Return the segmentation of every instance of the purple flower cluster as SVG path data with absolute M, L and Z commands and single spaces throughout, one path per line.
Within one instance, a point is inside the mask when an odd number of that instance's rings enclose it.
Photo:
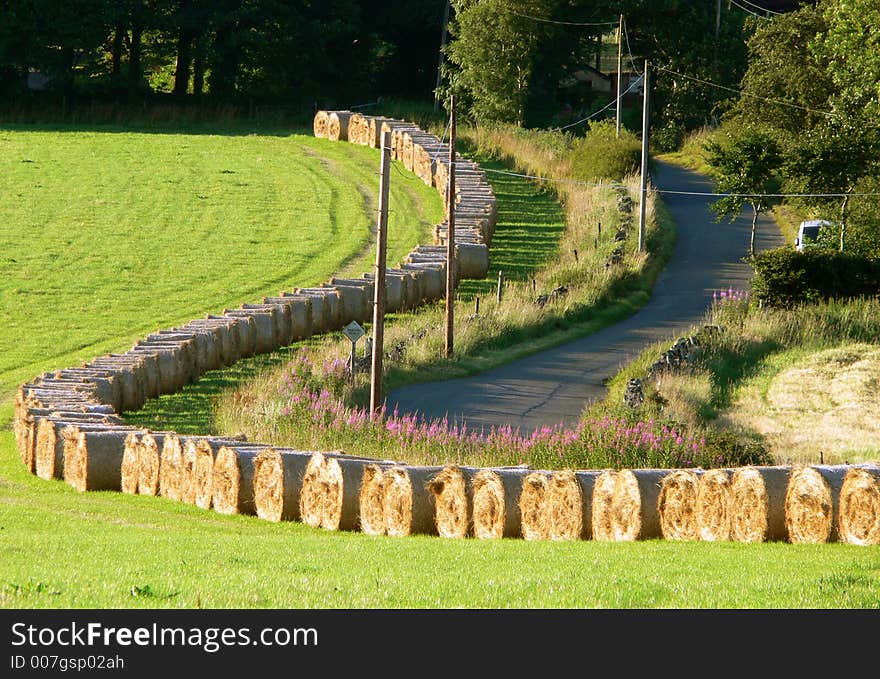
M 324 362 L 318 374 L 306 352 L 301 352 L 290 364 L 281 388 L 282 418 L 289 427 L 313 440 L 318 439 L 330 445 L 365 443 L 370 447 L 394 451 L 390 457 L 406 454 L 435 462 L 439 460 L 482 464 L 530 464 L 535 467 L 614 468 L 645 466 L 664 467 L 710 466 L 724 462 L 717 459 L 710 460 L 705 441 L 666 423 L 654 420 L 634 421 L 625 417 L 607 417 L 581 420 L 574 428 L 561 424 L 539 427 L 527 434 L 506 425 L 477 431 L 446 419 L 427 420 L 416 415 L 382 410 L 371 417 L 370 410 L 346 405 L 343 396 L 346 383 L 345 364 L 341 361 Z

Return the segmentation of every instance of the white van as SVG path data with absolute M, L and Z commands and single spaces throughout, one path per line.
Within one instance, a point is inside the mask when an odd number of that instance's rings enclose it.
M 831 222 L 824 220 L 807 220 L 800 223 L 797 236 L 795 240 L 795 249 L 798 251 L 803 251 L 805 246 L 817 242 L 821 228 L 825 226 L 831 226 Z

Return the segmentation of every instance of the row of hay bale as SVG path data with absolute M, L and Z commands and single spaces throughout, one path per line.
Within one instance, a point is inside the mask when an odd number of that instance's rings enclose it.
M 343 141 L 378 148 L 381 143 L 381 134 L 387 131 L 390 135 L 391 156 L 420 178 L 425 184 L 436 188 L 443 199 L 447 217 L 434 227 L 432 247 L 419 245 L 406 259 L 405 263 L 426 266 L 445 265 L 448 231 L 448 182 L 450 162 L 450 144 L 424 131 L 412 122 L 380 116 L 373 116 L 351 111 L 331 111 L 319 110 L 313 119 L 313 130 L 316 137 L 337 141 Z M 454 203 L 456 264 L 458 278 L 483 278 L 487 275 L 489 263 L 489 249 L 497 222 L 497 206 L 494 194 L 485 176 L 485 172 L 475 163 L 456 153 L 455 164 L 455 188 Z
M 58 415 L 41 418 L 36 433 L 35 473 L 45 479 L 61 479 L 80 491 L 114 490 L 132 494 L 156 495 L 226 514 L 250 514 L 272 522 L 292 520 L 329 530 L 359 531 L 372 535 L 403 536 L 421 534 L 451 538 L 626 541 L 656 539 L 702 541 L 880 544 L 880 465 L 797 465 L 708 469 L 537 470 L 526 467 L 482 468 L 453 465 L 420 466 L 330 452 L 300 451 L 233 439 L 153 432 L 112 422 Z
M 20 457 L 27 470 L 45 479 L 64 479 L 80 490 L 117 490 L 176 497 L 178 482 L 165 482 L 160 470 L 175 470 L 175 463 L 159 464 L 163 454 L 173 461 L 179 448 L 182 468 L 198 459 L 205 468 L 208 448 L 216 454 L 224 440 L 198 436 L 184 439 L 173 432 L 155 432 L 125 425 L 119 414 L 140 409 L 148 399 L 176 392 L 209 371 L 230 366 L 243 358 L 275 350 L 311 336 L 339 330 L 352 321 L 367 322 L 373 318 L 374 274 L 366 273 L 360 278 L 332 278 L 321 286 L 283 291 L 274 297 L 192 321 L 186 325 L 152 333 L 124 353 L 102 356 L 80 366 L 45 373 L 22 385 L 16 395 L 13 427 Z M 443 299 L 446 288 L 446 260 L 418 247 L 404 263 L 386 270 L 386 310 L 390 313 L 414 309 L 424 303 Z M 459 253 L 458 278 L 482 277 L 487 266 L 487 254 L 464 242 Z M 458 199 L 472 205 L 480 196 L 494 209 L 494 197 L 485 180 L 475 183 L 472 196 L 464 183 L 457 190 Z M 345 140 L 349 129 L 347 116 L 332 116 L 321 136 Z M 373 116 L 367 124 L 377 144 L 385 121 L 399 131 L 406 128 L 416 136 L 411 124 Z M 201 506 L 215 502 L 203 489 L 195 494 Z M 407 143 L 409 157 L 414 157 L 415 147 Z M 185 482 L 181 497 L 191 497 Z M 404 138 L 397 135 L 402 150 Z

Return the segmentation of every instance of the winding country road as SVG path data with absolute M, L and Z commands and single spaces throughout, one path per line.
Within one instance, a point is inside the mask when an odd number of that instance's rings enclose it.
M 473 430 L 507 425 L 526 433 L 543 426 L 576 424 L 588 402 L 604 398 L 606 391 L 605 381 L 649 345 L 661 340 L 672 340 L 702 321 L 715 290 L 750 288 L 751 268 L 741 260 L 749 252 L 750 216 L 743 215 L 733 223 L 716 223 L 709 206 L 713 198 L 664 192 L 712 192 L 712 182 L 701 174 L 656 160 L 653 182 L 677 225 L 678 237 L 670 262 L 657 279 L 650 302 L 626 320 L 587 336 L 470 377 L 408 386 L 392 391 L 387 398 L 388 411 L 418 414 L 429 419 L 446 417 Z M 784 244 L 773 218 L 762 216 L 757 226 L 756 251 Z

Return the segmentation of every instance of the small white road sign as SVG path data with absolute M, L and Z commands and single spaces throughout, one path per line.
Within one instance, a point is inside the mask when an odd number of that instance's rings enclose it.
M 342 329 L 342 333 L 346 335 L 350 339 L 352 343 L 356 343 L 359 339 L 365 335 L 365 331 L 363 327 L 354 320 Z

